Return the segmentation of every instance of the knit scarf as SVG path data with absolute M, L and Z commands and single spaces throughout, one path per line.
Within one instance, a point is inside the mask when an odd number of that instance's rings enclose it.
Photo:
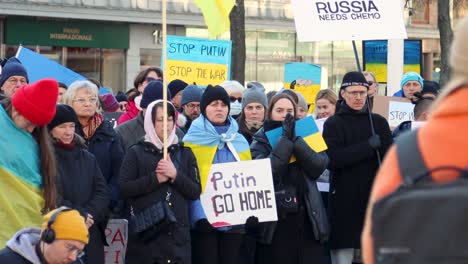
M 82 125 L 83 135 L 86 140 L 89 140 L 95 133 L 98 127 L 102 124 L 103 120 L 103 116 L 100 114 L 96 112 L 93 117 L 91 117 L 85 125 L 81 124 Z
M 262 121 L 254 121 L 256 120 L 250 121 L 246 119 L 245 122 L 246 127 L 250 130 L 252 130 L 252 129 L 256 131 L 257 130 L 258 130 L 262 127 L 264 122 Z
M 237 154 L 241 160 L 250 160 L 251 158 L 249 145 L 245 138 L 240 134 L 238 132 L 238 123 L 230 116 L 228 116 L 229 127 L 226 133 L 219 134 L 211 122 L 201 114 L 198 118 L 193 121 L 189 130 L 183 139 L 185 145 L 190 147 L 195 155 L 200 172 L 202 190 L 204 190 L 213 159 L 217 149 L 222 149 L 229 141 L 229 145 L 233 146 Z
M 164 101 L 162 100 L 157 100 L 151 103 L 150 103 L 146 110 L 144 120 L 144 129 L 146 134 L 145 137 L 145 141 L 148 142 L 152 143 L 154 145 L 159 149 L 163 149 L 163 143 L 159 138 L 156 133 L 155 128 L 155 126 L 152 119 L 152 113 L 153 109 L 157 103 L 162 102 Z M 171 132 L 168 136 L 167 143 L 168 141 L 168 146 L 179 143 L 178 142 L 178 138 L 176 135 L 176 126 L 174 125 L 174 126 Z M 175 109 L 172 103 L 168 102 L 168 107 L 171 107 Z M 176 121 L 177 120 L 174 120 L 174 124 Z

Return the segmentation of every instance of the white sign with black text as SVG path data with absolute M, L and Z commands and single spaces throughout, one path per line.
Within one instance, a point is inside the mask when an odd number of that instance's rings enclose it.
M 299 42 L 316 41 L 360 40 L 395 39 L 407 39 L 407 34 L 403 17 L 403 8 L 400 0 L 291 0 L 295 19 L 296 30 L 298 34 Z
M 216 164 L 212 164 L 205 189 L 200 198 L 201 203 L 209 222 L 215 227 L 219 227 L 245 224 L 246 220 L 251 216 L 256 216 L 260 222 L 273 221 L 277 221 L 277 214 L 275 196 L 270 159 L 254 160 Z

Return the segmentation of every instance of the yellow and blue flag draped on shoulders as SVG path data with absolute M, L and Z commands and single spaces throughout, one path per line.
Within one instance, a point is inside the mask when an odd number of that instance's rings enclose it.
M 230 24 L 229 15 L 232 9 L 235 4 L 235 0 L 195 0 L 196 5 L 202 10 L 203 16 L 209 32 L 209 37 L 215 37 L 222 34 L 230 29 Z
M 240 160 L 251 160 L 251 156 L 249 144 L 243 136 L 238 133 L 238 124 L 232 117 L 228 116 L 229 127 L 225 133 L 218 133 L 213 125 L 201 114 L 198 118 L 193 121 L 189 130 L 183 139 L 185 146 L 190 147 L 196 158 L 198 167 L 200 172 L 200 179 L 203 193 L 208 180 L 210 170 L 212 163 L 218 163 L 229 162 L 227 161 L 219 160 L 220 158 L 216 152 L 225 153 L 225 147 L 229 148 L 229 145 L 233 147 L 235 152 L 233 155 L 231 162 L 235 161 L 234 156 L 238 156 Z M 192 225 L 201 219 L 206 218 L 206 216 L 199 200 L 191 202 L 190 209 L 190 221 Z M 228 151 L 232 152 L 234 150 L 229 149 Z
M 38 154 L 38 146 L 31 134 L 17 127 L 8 115 L 4 108 L 0 105 L 0 127 L 2 128 L 0 134 L 0 217 L 1 221 L 0 236 L 0 248 L 4 247 L 7 240 L 17 231 L 26 227 L 40 227 L 42 220 L 41 210 L 44 204 L 41 187 L 42 183 L 42 178 L 40 174 L 40 162 Z
M 314 120 L 311 116 L 306 117 L 306 118 L 296 121 L 295 132 L 296 136 L 302 137 L 309 147 L 318 153 L 326 150 L 327 146 Z M 280 127 L 269 131 L 265 133 L 271 146 L 274 148 L 282 134 L 282 128 Z M 292 155 L 290 162 L 291 163 L 297 159 Z

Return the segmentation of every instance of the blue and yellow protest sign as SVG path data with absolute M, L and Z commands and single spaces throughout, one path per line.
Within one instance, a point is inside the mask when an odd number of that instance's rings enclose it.
M 168 81 L 169 82 L 175 79 L 180 79 L 190 84 L 196 83 L 197 85 L 204 86 L 211 84 L 219 84 L 230 79 L 231 52 L 232 48 L 232 42 L 227 40 L 209 40 L 205 39 L 176 36 L 167 36 L 167 66 L 166 70 Z
M 57 62 L 24 47 L 20 47 L 17 52 L 16 56 L 27 70 L 29 82 L 31 83 L 44 78 L 52 78 L 67 85 L 68 86 L 72 83 L 78 80 L 85 80 L 86 78 L 81 75 L 62 65 Z
M 310 105 L 309 109 L 314 109 L 315 105 L 315 100 L 316 96 L 320 89 L 321 77 L 321 66 L 315 64 L 295 62 L 296 63 L 289 63 L 285 64 L 284 71 L 284 84 L 285 88 L 290 88 L 292 82 L 295 81 L 294 90 L 301 93 L 305 98 L 308 105 Z
M 363 52 L 364 70 L 370 72 L 374 73 L 376 80 L 380 83 L 387 83 L 387 56 L 388 42 L 385 40 L 378 40 L 374 41 L 363 41 Z M 422 56 L 422 44 L 420 40 L 404 40 L 404 73 L 411 71 L 421 74 Z
M 314 151 L 319 152 L 326 150 L 327 146 L 317 125 L 311 115 L 307 117 L 296 121 L 295 132 L 296 136 L 301 136 L 304 140 Z M 274 149 L 279 139 L 282 135 L 282 127 L 278 128 L 274 129 L 267 132 L 266 133 L 267 138 L 270 144 Z M 293 156 L 289 162 L 293 162 L 297 159 Z

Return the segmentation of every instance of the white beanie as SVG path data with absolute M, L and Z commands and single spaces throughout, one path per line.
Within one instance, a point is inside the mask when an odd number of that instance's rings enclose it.
M 245 89 L 242 84 L 241 85 L 238 81 L 232 80 L 227 80 L 229 81 L 225 81 L 219 85 L 224 88 L 228 94 L 229 95 L 231 95 L 233 93 L 237 92 L 242 94 Z

